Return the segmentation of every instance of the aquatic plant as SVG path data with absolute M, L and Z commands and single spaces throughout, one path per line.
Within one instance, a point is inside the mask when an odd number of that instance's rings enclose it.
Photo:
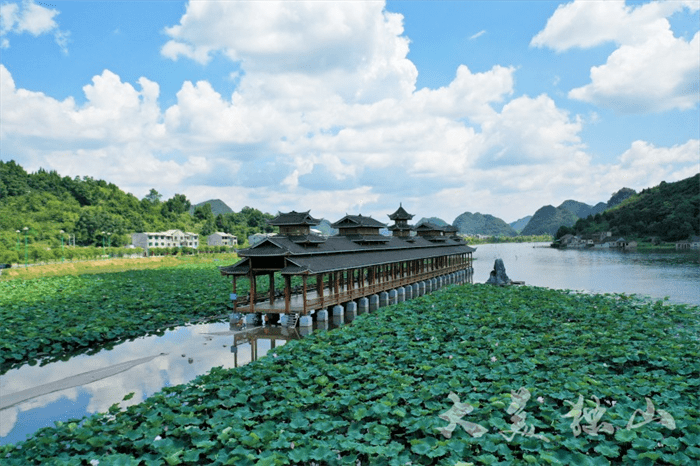
M 359 316 L 350 326 L 289 343 L 248 366 L 230 370 L 215 368 L 186 385 L 165 388 L 144 402 L 121 411 L 116 404 L 110 412 L 40 430 L 28 441 L 0 448 L 0 460 L 7 464 L 87 464 L 95 459 L 100 464 L 134 464 L 337 465 L 576 464 L 692 464 L 700 461 L 700 357 L 698 307 L 640 301 L 625 295 L 589 295 L 530 287 L 499 287 L 469 285 L 448 287 L 434 294 Z

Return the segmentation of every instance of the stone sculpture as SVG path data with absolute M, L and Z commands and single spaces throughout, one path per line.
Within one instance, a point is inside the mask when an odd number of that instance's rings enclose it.
M 510 285 L 512 282 L 506 273 L 505 266 L 502 259 L 498 258 L 494 264 L 494 269 L 490 272 L 490 276 L 486 283 L 489 284 L 501 286 Z

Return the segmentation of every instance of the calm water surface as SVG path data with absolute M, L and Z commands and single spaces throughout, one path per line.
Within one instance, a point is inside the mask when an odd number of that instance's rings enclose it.
M 228 322 L 181 327 L 167 332 L 162 336 L 143 337 L 91 355 L 79 355 L 70 359 L 41 366 L 24 366 L 0 376 L 0 444 L 17 443 L 42 427 L 99 412 L 106 412 L 115 402 L 124 407 L 138 403 L 165 386 L 185 383 L 217 366 L 231 368 L 245 364 L 265 354 L 289 340 L 304 336 L 278 327 L 249 329 L 247 333 L 231 331 Z M 659 299 L 668 297 L 671 302 L 700 305 L 700 256 L 698 251 L 683 253 L 646 253 L 597 250 L 560 250 L 549 248 L 543 244 L 501 244 L 476 246 L 473 281 L 480 284 L 487 280 L 496 258 L 503 258 L 507 273 L 512 280 L 524 281 L 527 285 L 602 293 L 627 293 Z M 333 328 L 342 323 L 337 322 L 318 326 L 313 331 Z M 132 391 L 135 395 L 128 401 L 121 400 Z
M 668 297 L 670 302 L 700 305 L 700 251 L 676 252 L 642 252 L 586 249 L 582 250 L 549 248 L 547 243 L 538 243 L 477 245 L 474 255 L 474 283 L 482 283 L 487 280 L 497 258 L 503 259 L 509 279 L 517 281 L 523 281 L 528 285 L 560 289 L 582 290 L 597 293 L 627 293 L 659 299 Z
M 78 355 L 66 361 L 60 361 L 40 366 L 23 366 L 9 371 L 0 377 L 0 445 L 20 442 L 42 427 L 53 426 L 56 421 L 65 421 L 108 410 L 115 402 L 124 408 L 141 402 L 164 387 L 186 383 L 214 367 L 235 368 L 261 357 L 290 340 L 298 339 L 314 331 L 328 330 L 344 324 L 337 318 L 334 322 L 316 323 L 314 329 L 289 329 L 278 327 L 255 327 L 232 331 L 228 323 L 215 323 L 186 326 L 167 331 L 164 335 L 138 338 L 101 351 L 93 355 Z M 132 392 L 135 396 L 127 401 L 123 401 L 124 396 Z

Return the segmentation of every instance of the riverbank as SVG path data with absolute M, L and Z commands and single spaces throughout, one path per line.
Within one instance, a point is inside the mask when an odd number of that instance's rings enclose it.
M 32 265 L 28 267 L 14 265 L 12 268 L 4 269 L 0 278 L 0 282 L 19 279 L 23 280 L 39 278 L 58 277 L 62 276 L 121 272 L 133 270 L 156 269 L 168 267 L 176 267 L 191 264 L 213 264 L 217 262 L 234 263 L 239 257 L 233 253 L 217 253 L 215 254 L 189 255 L 174 255 L 166 256 L 105 258 L 97 260 L 89 260 L 58 262 Z
M 28 442 L 0 448 L 4 464 L 106 464 L 131 462 L 181 464 L 407 464 L 505 463 L 622 464 L 656 460 L 671 464 L 688 464 L 700 460 L 699 398 L 700 381 L 697 308 L 646 303 L 624 296 L 585 295 L 533 287 L 493 287 L 485 285 L 451 286 L 434 294 L 359 316 L 350 327 L 316 334 L 288 344 L 256 362 L 235 370 L 216 369 L 186 385 L 169 387 L 140 404 L 80 421 L 71 421 L 40 431 Z M 594 420 L 585 420 L 580 403 Z M 648 419 L 639 413 L 651 412 Z

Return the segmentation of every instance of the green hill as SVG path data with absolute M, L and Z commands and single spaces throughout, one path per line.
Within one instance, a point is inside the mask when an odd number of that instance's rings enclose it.
M 573 213 L 578 218 L 585 218 L 590 215 L 594 215 L 598 213 L 603 212 L 607 207 L 606 203 L 601 202 L 593 206 L 588 205 L 588 204 L 573 200 L 566 200 L 558 207 L 566 209 Z
M 195 209 L 198 207 L 202 207 L 207 204 L 210 205 L 213 215 L 216 216 L 220 214 L 228 214 L 234 212 L 229 206 L 222 201 L 218 199 L 208 200 L 190 207 L 189 214 L 194 214 Z
M 601 231 L 611 231 L 614 236 L 634 237 L 638 238 L 657 237 L 664 241 L 676 241 L 700 234 L 700 173 L 694 176 L 674 183 L 663 182 L 658 186 L 647 189 L 624 200 L 616 207 L 590 218 L 577 221 L 572 230 L 580 234 L 588 234 Z
M 611 197 L 607 204 L 607 208 L 611 208 L 618 205 L 630 197 L 636 194 L 636 191 L 630 188 L 622 188 L 611 196 Z
M 443 227 L 445 226 L 449 226 L 449 224 L 445 221 L 440 218 L 436 217 L 432 217 L 426 218 L 424 217 L 414 224 L 417 226 L 425 222 L 429 222 L 437 226 Z
M 488 214 L 464 212 L 455 219 L 452 225 L 458 229 L 459 233 L 469 235 L 476 235 L 478 234 L 492 236 L 517 236 L 517 232 L 509 225 L 501 219 Z
M 572 226 L 579 218 L 569 210 L 563 207 L 554 207 L 549 205 L 543 207 L 536 211 L 532 218 L 521 232 L 521 235 L 541 235 L 546 234 L 555 235 L 561 226 Z
M 519 235 L 522 230 L 523 230 L 532 217 L 533 216 L 526 216 L 509 224 Z
M 0 263 L 16 261 L 20 243 L 24 242 L 25 230 L 29 247 L 43 251 L 60 248 L 62 235 L 66 245 L 69 241 L 77 246 L 102 246 L 104 241 L 115 248 L 131 243 L 131 233 L 175 229 L 194 232 L 206 236 L 216 231 L 221 231 L 245 238 L 251 233 L 275 230 L 264 222 L 272 216 L 246 206 L 238 213 L 234 212 L 216 215 L 212 212 L 211 203 L 195 206 L 190 216 L 191 202 L 182 194 L 176 194 L 165 202 L 154 188 L 141 200 L 108 182 L 87 177 L 62 177 L 56 172 L 41 169 L 35 173 L 29 173 L 13 161 L 0 161 Z

